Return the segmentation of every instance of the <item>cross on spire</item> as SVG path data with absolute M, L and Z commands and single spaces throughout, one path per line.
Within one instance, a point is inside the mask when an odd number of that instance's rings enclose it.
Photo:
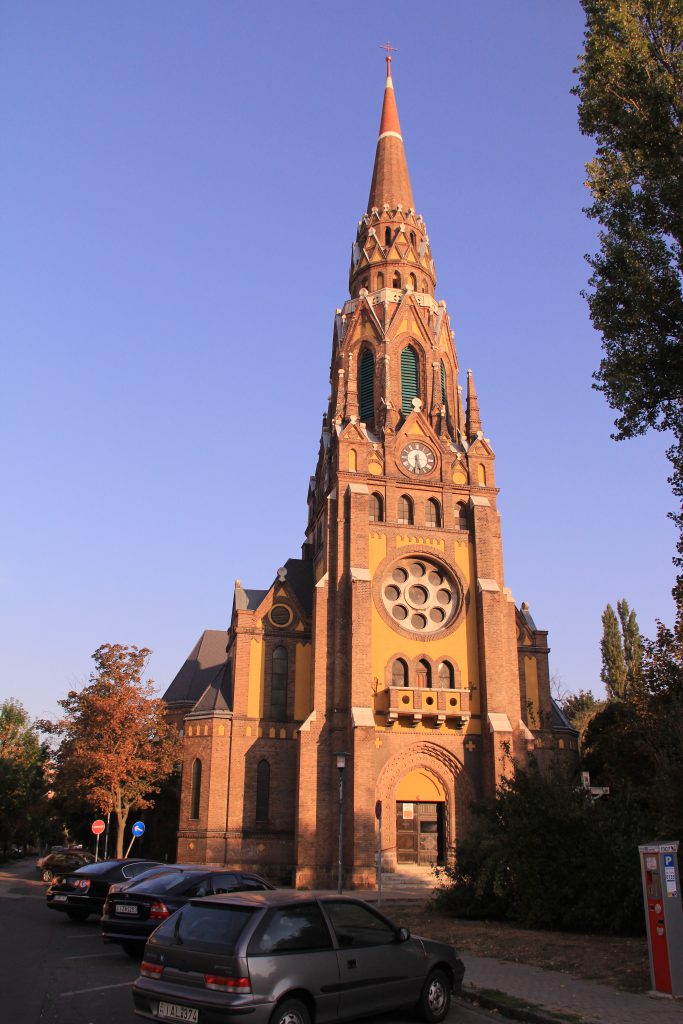
M 387 72 L 389 69 L 390 63 L 392 59 L 391 55 L 391 51 L 397 52 L 397 49 L 388 42 L 382 44 L 378 44 L 380 48 L 383 48 L 386 52 Z

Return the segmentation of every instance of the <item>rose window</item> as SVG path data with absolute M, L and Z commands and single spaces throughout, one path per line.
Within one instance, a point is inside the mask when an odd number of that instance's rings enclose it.
M 459 609 L 459 588 L 454 578 L 443 568 L 424 558 L 416 557 L 403 560 L 394 566 L 382 584 L 382 599 L 385 607 L 392 619 L 403 628 L 421 634 L 433 633 L 449 625 Z

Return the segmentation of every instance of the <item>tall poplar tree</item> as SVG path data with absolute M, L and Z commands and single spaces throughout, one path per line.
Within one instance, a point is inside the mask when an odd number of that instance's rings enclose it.
M 626 692 L 627 670 L 623 644 L 619 626 L 619 621 L 612 607 L 609 603 L 602 614 L 603 633 L 601 641 L 602 666 L 601 673 L 601 678 L 605 686 L 608 698 L 622 700 Z
M 578 65 L 579 127 L 597 142 L 596 157 L 586 166 L 593 203 L 586 213 L 600 224 L 600 251 L 588 258 L 592 269 L 588 299 L 592 322 L 603 338 L 603 357 L 595 377 L 595 387 L 603 392 L 610 406 L 618 412 L 613 438 L 620 440 L 645 433 L 649 429 L 672 431 L 673 443 L 666 452 L 672 464 L 671 482 L 676 497 L 683 498 L 683 7 L 681 0 L 581 0 L 586 16 L 585 48 Z M 677 565 L 683 566 L 683 510 L 672 515 L 679 528 Z

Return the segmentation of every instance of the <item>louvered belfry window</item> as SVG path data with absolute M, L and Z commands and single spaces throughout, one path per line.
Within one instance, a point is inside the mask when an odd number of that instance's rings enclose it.
M 359 375 L 359 409 L 361 422 L 368 423 L 374 419 L 374 358 L 371 352 L 366 349 L 363 353 L 360 360 Z
M 409 345 L 401 351 L 401 382 L 402 404 L 402 414 L 408 414 L 413 411 L 412 399 L 419 396 L 419 361 L 415 349 Z
M 445 365 L 442 359 L 441 362 L 441 373 L 442 395 L 442 400 L 445 406 L 447 414 L 450 414 L 448 403 L 447 388 Z

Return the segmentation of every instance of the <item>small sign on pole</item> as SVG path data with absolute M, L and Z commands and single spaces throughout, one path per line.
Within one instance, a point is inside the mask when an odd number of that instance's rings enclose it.
M 145 824 L 141 821 L 136 821 L 132 827 L 132 835 L 131 840 L 125 855 L 126 859 L 129 856 L 134 840 L 144 834 L 145 830 Z
M 96 848 L 95 861 L 98 861 L 99 842 L 99 838 L 105 829 L 105 825 L 104 821 L 100 819 L 96 819 L 91 826 L 91 831 L 96 837 Z

